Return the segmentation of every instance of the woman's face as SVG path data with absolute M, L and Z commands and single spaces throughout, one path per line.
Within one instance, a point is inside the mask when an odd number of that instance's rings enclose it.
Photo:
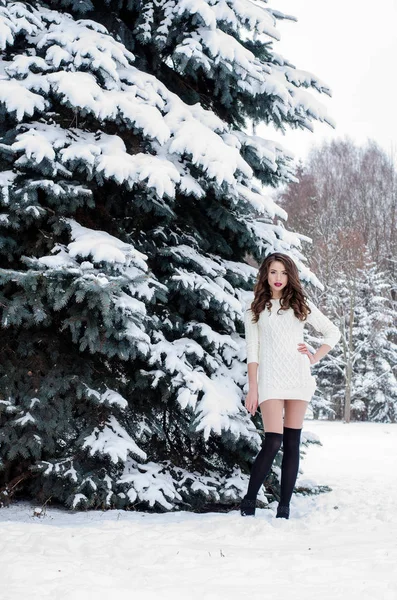
M 279 261 L 272 261 L 269 268 L 268 276 L 268 280 L 271 291 L 273 296 L 280 297 L 282 291 L 286 286 L 288 282 L 288 277 L 286 269 L 283 263 Z

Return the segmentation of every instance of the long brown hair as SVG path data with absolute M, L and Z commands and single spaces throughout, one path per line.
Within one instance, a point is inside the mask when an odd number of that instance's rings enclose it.
M 260 314 L 266 307 L 270 310 L 272 297 L 269 283 L 267 279 L 271 263 L 275 261 L 279 261 L 283 263 L 288 276 L 288 283 L 282 291 L 282 296 L 280 299 L 280 310 L 285 310 L 292 308 L 296 317 L 302 321 L 306 320 L 307 316 L 311 311 L 307 303 L 307 298 L 305 295 L 301 284 L 297 267 L 294 261 L 286 254 L 275 252 L 267 256 L 263 261 L 259 268 L 254 289 L 254 299 L 251 304 L 251 309 L 254 315 L 253 322 L 257 322 Z

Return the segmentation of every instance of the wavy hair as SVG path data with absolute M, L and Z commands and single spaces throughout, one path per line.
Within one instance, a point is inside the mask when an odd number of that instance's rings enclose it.
M 254 289 L 254 299 L 251 304 L 251 309 L 253 313 L 253 322 L 258 322 L 260 313 L 267 307 L 270 312 L 272 298 L 270 286 L 267 279 L 271 263 L 275 261 L 280 261 L 284 266 L 288 276 L 287 284 L 282 291 L 282 295 L 280 299 L 280 310 L 286 310 L 292 308 L 296 317 L 302 321 L 306 320 L 307 316 L 311 311 L 309 306 L 301 284 L 297 267 L 294 261 L 286 254 L 275 252 L 267 256 L 263 261 L 259 268 Z

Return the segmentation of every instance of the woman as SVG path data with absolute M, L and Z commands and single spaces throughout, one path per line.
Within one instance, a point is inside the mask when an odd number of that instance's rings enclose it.
M 339 330 L 305 295 L 300 282 L 298 270 L 293 260 L 285 254 L 274 253 L 267 256 L 260 266 L 251 307 L 245 311 L 245 327 L 249 388 L 245 403 L 247 410 L 254 416 L 259 404 L 265 432 L 265 437 L 262 447 L 253 464 L 246 496 L 241 501 L 241 516 L 254 515 L 257 494 L 270 469 L 278 451 L 283 443 L 283 455 L 281 471 L 281 493 L 276 517 L 289 519 L 289 507 L 299 468 L 299 450 L 302 425 L 307 406 L 316 389 L 316 382 L 310 371 L 310 366 L 316 363 L 334 347 L 340 338 Z M 306 321 L 323 334 L 323 343 L 313 355 L 303 341 L 303 331 Z

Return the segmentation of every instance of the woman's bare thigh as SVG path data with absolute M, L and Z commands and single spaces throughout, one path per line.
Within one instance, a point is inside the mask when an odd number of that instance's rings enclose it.
M 267 432 L 283 433 L 283 419 L 284 399 L 269 399 L 260 403 L 260 407 L 263 421 L 264 431 Z
M 287 427 L 297 429 L 301 429 L 303 425 L 303 422 L 306 411 L 307 410 L 308 402 L 301 400 L 295 400 L 289 399 L 284 401 L 284 407 L 285 411 L 284 420 L 284 425 Z

